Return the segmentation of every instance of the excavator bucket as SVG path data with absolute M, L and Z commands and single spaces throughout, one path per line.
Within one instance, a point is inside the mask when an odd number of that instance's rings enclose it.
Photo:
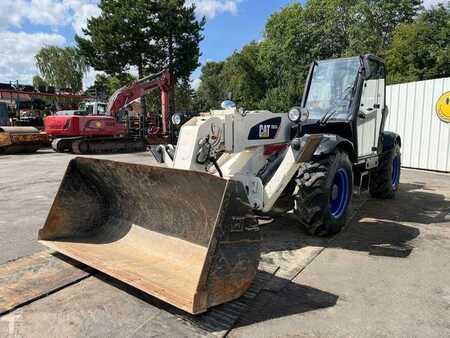
M 0 127 L 0 154 L 30 153 L 36 152 L 42 146 L 49 143 L 47 134 L 39 131 L 39 130 L 33 127 Z
M 236 181 L 223 179 L 206 173 L 83 158 L 71 160 L 44 227 L 39 232 L 39 239 L 41 243 L 192 314 L 205 312 L 208 308 L 240 297 L 251 284 L 256 273 L 260 254 L 259 247 L 260 237 L 242 184 Z

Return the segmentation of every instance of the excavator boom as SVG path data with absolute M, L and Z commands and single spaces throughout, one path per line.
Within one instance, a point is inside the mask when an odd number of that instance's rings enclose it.
M 120 88 L 110 97 L 108 104 L 107 110 L 110 115 L 114 116 L 125 106 L 135 100 L 143 96 L 148 92 L 159 88 L 160 90 L 162 110 L 162 124 L 163 134 L 167 134 L 168 130 L 169 106 L 169 91 L 173 85 L 172 76 L 168 70 L 164 70 L 156 74 L 153 74 L 135 81 L 131 85 Z

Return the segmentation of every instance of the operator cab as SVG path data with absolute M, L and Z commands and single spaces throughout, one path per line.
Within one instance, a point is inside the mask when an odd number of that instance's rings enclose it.
M 341 59 L 333 59 L 314 62 L 311 66 L 306 84 L 301 106 L 297 109 L 302 112 L 302 116 L 307 116 L 300 124 L 299 136 L 306 134 L 328 133 L 335 134 L 348 140 L 354 145 L 357 157 L 376 156 L 379 144 L 378 136 L 386 118 L 387 110 L 385 110 L 385 71 L 384 62 L 376 56 L 370 55 L 365 55 Z
M 360 59 L 357 57 L 344 59 L 319 61 L 314 64 L 312 70 L 308 93 L 305 98 L 304 106 L 309 112 L 309 117 L 311 120 L 324 122 L 331 121 L 348 121 L 352 118 L 351 108 L 358 77 L 360 65 Z
M 82 102 L 79 107 L 79 110 L 83 110 L 86 111 L 86 115 L 89 115 L 102 116 L 106 115 L 107 109 L 107 104 L 105 103 L 93 101 L 94 102 Z

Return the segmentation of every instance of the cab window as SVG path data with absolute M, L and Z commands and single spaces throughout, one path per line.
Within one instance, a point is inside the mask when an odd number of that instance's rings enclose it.
M 104 104 L 98 104 L 97 107 L 97 111 L 98 115 L 105 115 L 106 113 L 106 105 Z

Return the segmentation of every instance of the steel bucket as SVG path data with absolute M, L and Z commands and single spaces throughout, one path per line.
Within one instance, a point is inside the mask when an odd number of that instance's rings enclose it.
M 205 173 L 84 158 L 76 158 L 71 161 L 58 192 L 45 225 L 39 232 L 39 240 L 43 244 L 169 303 L 192 314 L 202 313 L 211 307 L 240 297 L 251 284 L 257 270 L 260 252 L 259 247 L 260 237 L 242 184 L 236 181 L 224 179 Z

